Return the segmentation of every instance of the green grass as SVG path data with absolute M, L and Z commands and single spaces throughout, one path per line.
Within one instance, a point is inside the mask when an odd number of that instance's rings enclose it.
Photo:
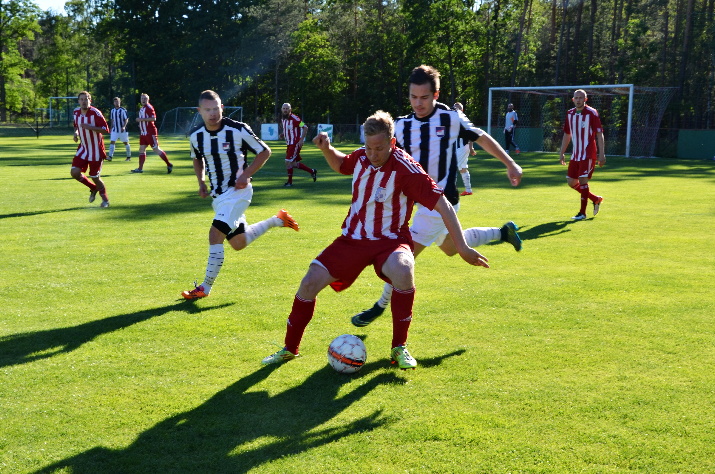
M 265 219 L 284 206 L 299 220 L 301 232 L 274 228 L 242 252 L 230 252 L 210 298 L 191 303 L 180 300 L 179 293 L 204 276 L 211 202 L 199 198 L 185 139 L 160 138 L 176 169 L 168 177 L 159 158 L 150 152 L 144 175 L 129 174 L 137 162 L 112 161 L 103 167 L 112 207 L 103 210 L 87 203 L 88 191 L 68 176 L 74 145 L 68 137 L 0 138 L 0 176 L 4 189 L 0 202 L 0 286 L 0 472 L 48 472 L 99 473 L 234 472 L 291 473 L 358 472 L 715 472 L 715 261 L 711 247 L 715 229 L 715 166 L 710 162 L 611 158 L 591 183 L 594 192 L 606 196 L 599 217 L 573 224 L 579 196 L 568 188 L 556 155 L 526 153 L 517 157 L 525 172 L 521 187 L 510 188 L 501 164 L 481 153 L 470 165 L 476 194 L 463 199 L 459 216 L 464 226 L 498 226 L 511 219 L 521 226 L 525 249 L 518 254 L 505 244 L 480 247 L 493 268 L 475 268 L 430 248 L 418 259 L 415 315 L 410 334 L 410 348 L 420 365 L 416 371 L 401 372 L 389 366 L 390 320 L 385 316 L 364 330 L 351 327 L 348 317 L 373 303 L 383 286 L 369 268 L 346 293 L 323 292 L 301 348 L 302 358 L 277 368 L 261 368 L 259 361 L 281 344 L 293 296 L 312 258 L 337 236 L 349 202 L 350 178 L 333 174 L 311 144 L 304 151 L 305 163 L 320 168 L 318 183 L 297 171 L 294 189 L 284 189 L 283 145 L 271 142 L 275 154 L 254 181 L 255 199 L 247 214 L 250 222 Z M 325 353 L 330 340 L 341 333 L 364 334 L 369 356 L 367 365 L 355 376 L 341 376 L 327 367 Z

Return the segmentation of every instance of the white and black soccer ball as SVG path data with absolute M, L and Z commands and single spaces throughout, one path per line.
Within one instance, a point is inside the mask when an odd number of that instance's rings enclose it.
M 362 340 L 355 335 L 345 334 L 335 338 L 330 344 L 327 353 L 328 361 L 331 367 L 338 372 L 346 374 L 354 373 L 360 370 L 366 362 L 367 356 L 366 348 Z

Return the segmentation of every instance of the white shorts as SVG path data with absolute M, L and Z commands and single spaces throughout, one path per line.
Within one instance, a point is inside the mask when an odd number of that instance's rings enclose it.
M 457 161 L 459 170 L 467 168 L 468 164 L 469 152 L 469 146 L 467 145 L 457 150 Z
M 215 212 L 214 219 L 228 224 L 233 232 L 241 223 L 247 225 L 245 213 L 251 202 L 253 192 L 252 185 L 248 184 L 246 188 L 238 190 L 233 187 L 213 199 L 212 206 Z
M 413 216 L 410 230 L 413 241 L 423 246 L 428 247 L 434 243 L 441 245 L 444 241 L 448 233 L 441 216 L 437 211 L 432 211 L 418 204 L 418 209 Z M 457 213 L 459 209 L 459 203 L 453 206 Z
M 110 142 L 114 142 L 119 141 L 124 143 L 128 143 L 129 141 L 128 136 L 128 132 L 127 131 L 123 132 L 118 132 L 112 131 L 110 135 Z

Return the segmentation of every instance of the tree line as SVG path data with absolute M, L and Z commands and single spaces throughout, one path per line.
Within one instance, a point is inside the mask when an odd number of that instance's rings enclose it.
M 275 121 L 282 103 L 288 101 L 307 122 L 359 123 L 379 108 L 398 116 L 409 111 L 406 83 L 410 70 L 420 64 L 431 64 L 442 72 L 441 100 L 449 104 L 459 99 L 475 123 L 486 123 L 488 87 L 631 83 L 641 86 L 678 88 L 666 115 L 666 126 L 677 128 L 715 128 L 715 0 L 165 0 L 69 0 L 63 13 L 42 11 L 30 0 L 0 0 L 0 121 L 31 114 L 52 96 L 75 96 L 81 89 L 91 91 L 95 105 L 108 109 L 114 96 L 121 96 L 130 109 L 136 107 L 140 93 L 146 92 L 160 111 L 194 104 L 202 89 L 219 91 L 225 104 L 243 106 L 245 122 Z

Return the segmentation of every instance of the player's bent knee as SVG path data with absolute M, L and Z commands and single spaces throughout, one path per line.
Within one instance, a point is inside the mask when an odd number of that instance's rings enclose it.
M 308 300 L 314 299 L 321 290 L 335 280 L 323 266 L 313 263 L 309 267 L 308 271 L 301 281 L 298 294 L 301 298 Z
M 411 253 L 405 252 L 394 252 L 387 260 L 381 269 L 382 273 L 390 279 L 395 287 L 404 289 L 414 287 L 414 257 Z

